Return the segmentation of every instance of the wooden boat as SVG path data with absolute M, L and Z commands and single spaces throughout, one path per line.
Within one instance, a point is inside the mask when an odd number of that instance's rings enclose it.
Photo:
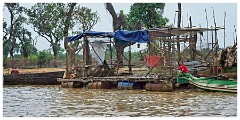
M 195 77 L 188 73 L 182 73 L 178 75 L 177 80 L 179 83 L 180 84 L 187 83 L 187 81 L 191 84 L 195 86 L 206 90 L 219 91 L 226 92 L 230 92 L 237 93 L 237 81 L 225 80 L 221 80 L 205 77 Z

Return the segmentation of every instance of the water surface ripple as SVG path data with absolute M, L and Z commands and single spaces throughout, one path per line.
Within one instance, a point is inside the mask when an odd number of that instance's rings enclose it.
M 156 92 L 141 90 L 136 90 L 96 89 L 68 88 L 61 88 L 58 86 L 13 86 L 7 85 L 3 87 L 3 116 L 6 117 L 79 117 L 83 116 L 96 117 L 102 116 L 107 117 L 132 116 L 130 117 L 147 116 L 174 116 L 172 117 L 181 116 L 221 116 L 232 116 L 237 117 L 237 94 L 217 92 L 193 91 L 187 90 L 171 92 Z

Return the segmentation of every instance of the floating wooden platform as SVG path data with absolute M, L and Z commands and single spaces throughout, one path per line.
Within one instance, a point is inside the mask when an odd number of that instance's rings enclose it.
M 156 77 L 157 78 L 153 77 L 141 77 L 125 76 L 113 76 L 109 77 L 88 77 L 82 78 L 84 77 L 80 78 L 71 79 L 57 78 L 58 83 L 59 82 L 92 82 L 103 81 L 101 82 L 108 81 L 115 82 L 122 81 L 137 82 L 153 82 L 162 81 L 161 79 Z
M 86 88 L 91 89 L 110 89 L 114 88 L 121 89 L 143 89 L 145 88 L 147 90 L 154 91 L 171 92 L 173 89 L 172 79 L 170 77 L 169 79 L 156 77 L 145 77 L 127 76 L 112 76 L 108 77 L 89 77 L 72 79 L 68 79 L 58 78 L 57 81 L 60 82 L 62 87 L 67 87 L 80 88 L 85 86 Z

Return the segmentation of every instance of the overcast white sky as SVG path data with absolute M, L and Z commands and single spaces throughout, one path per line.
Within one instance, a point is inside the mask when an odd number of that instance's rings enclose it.
M 223 26 L 224 20 L 224 11 L 226 11 L 226 41 L 226 46 L 234 45 L 233 44 L 233 40 L 235 36 L 234 29 L 234 25 L 237 25 L 237 3 L 182 3 L 182 7 L 183 25 L 184 27 L 188 26 L 189 21 L 188 18 L 190 15 L 192 18 L 192 22 L 193 26 L 199 27 L 201 24 L 201 27 L 206 27 L 206 18 L 205 9 L 207 10 L 209 27 L 214 26 L 213 17 L 213 9 L 211 8 L 214 8 L 217 26 Z M 78 3 L 81 5 L 90 8 L 94 11 L 97 11 L 100 16 L 100 21 L 94 26 L 93 30 L 96 31 L 112 31 L 112 20 L 111 16 L 107 11 L 105 8 L 103 3 Z M 168 18 L 171 21 L 167 24 L 172 24 L 174 21 L 175 12 L 178 8 L 177 7 L 177 2 L 172 2 L 174 3 L 166 3 L 163 16 Z M 123 10 L 125 14 L 129 13 L 130 7 L 130 6 L 133 2 L 129 1 L 131 2 L 121 3 L 113 3 L 116 12 Z M 44 39 L 39 37 L 38 40 L 36 47 L 40 50 L 47 49 L 50 47 L 49 43 Z M 220 47 L 223 47 L 223 39 L 224 37 L 223 30 L 219 30 L 221 31 L 218 31 L 218 35 L 219 43 Z M 3 13 L 3 17 L 6 21 L 9 17 L 7 9 L 5 9 Z M 27 3 L 23 3 L 20 5 L 29 6 L 33 5 L 34 4 Z M 203 42 L 206 42 L 206 34 L 205 36 Z M 132 47 L 136 50 L 136 46 Z M 212 36 L 210 34 L 209 32 L 209 36 Z M 210 37 L 208 38 L 211 39 Z

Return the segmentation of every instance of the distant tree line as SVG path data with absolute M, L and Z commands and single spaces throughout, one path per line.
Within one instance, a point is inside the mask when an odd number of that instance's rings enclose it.
M 32 31 L 27 29 L 26 25 L 32 26 L 34 32 L 35 32 L 40 36 L 47 40 L 50 44 L 51 49 L 52 53 L 51 55 L 54 63 L 54 67 L 57 67 L 57 61 L 59 58 L 63 57 L 61 52 L 62 52 L 60 45 L 60 41 L 63 39 L 64 35 L 63 31 L 66 24 L 64 24 L 67 17 L 67 13 L 73 3 L 66 4 L 62 3 L 40 3 L 34 4 L 31 8 L 27 8 L 22 6 L 18 3 L 4 3 L 4 10 L 8 11 L 10 15 L 10 21 L 3 20 L 3 50 L 4 60 L 9 59 L 14 60 L 14 54 L 19 53 L 26 60 L 30 59 L 30 57 L 37 55 L 35 58 L 39 59 L 39 62 L 42 63 L 50 60 L 42 60 L 45 59 L 50 59 L 47 57 L 39 57 L 42 56 L 47 56 L 46 51 L 38 51 L 35 46 L 37 41 L 37 38 L 32 38 Z M 77 4 L 73 11 L 73 16 L 70 20 L 68 32 L 72 32 L 72 34 L 79 34 L 80 31 L 86 31 L 91 30 L 94 25 L 98 22 L 99 18 L 98 14 L 87 7 L 83 7 Z M 66 51 L 74 54 L 69 54 L 74 56 L 77 51 L 82 48 L 77 40 L 76 42 L 70 43 L 67 45 L 70 50 Z M 17 41 L 21 41 L 18 44 Z M 10 55 L 10 58 L 7 57 Z

